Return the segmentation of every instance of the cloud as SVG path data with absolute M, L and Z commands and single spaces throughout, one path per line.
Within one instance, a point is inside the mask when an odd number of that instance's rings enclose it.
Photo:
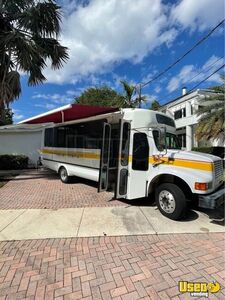
M 157 85 L 154 90 L 156 94 L 157 92 L 157 94 L 160 93 L 161 89 L 162 88 L 158 85 Z
M 64 14 L 62 25 L 62 33 L 60 38 L 60 42 L 69 48 L 69 54 L 70 58 L 61 70 L 53 70 L 48 67 L 44 72 L 48 82 L 59 84 L 69 83 L 76 84 L 80 82 L 91 85 L 100 85 L 102 81 L 97 78 L 106 73 L 113 72 L 115 68 L 122 62 L 129 62 L 133 64 L 139 64 L 150 54 L 159 50 L 161 45 L 171 46 L 178 35 L 185 29 L 202 31 L 212 27 L 224 18 L 224 0 L 216 0 L 216 4 L 209 0 L 184 0 L 174 1 L 174 4 L 161 0 L 141 0 L 137 1 L 129 0 L 59 0 Z
M 191 65 L 187 65 L 183 66 L 179 73 L 172 77 L 169 82 L 167 86 L 167 91 L 172 92 L 179 88 L 181 89 L 183 85 L 188 85 L 192 86 L 194 82 L 199 82 L 204 79 L 214 71 L 220 66 L 222 65 L 221 60 L 222 62 L 222 58 L 212 55 L 199 69 L 197 66 Z M 210 82 L 220 82 L 220 75 L 217 73 L 211 77 L 206 81 Z
M 182 0 L 178 5 L 174 5 L 172 9 L 171 15 L 171 19 L 175 22 L 179 23 L 185 28 L 191 28 L 191 30 L 196 30 L 203 31 L 206 29 L 211 28 L 224 19 L 225 4 L 224 0 L 218 0 L 214 1 L 210 0 Z
M 65 16 L 62 30 L 61 43 L 69 48 L 70 59 L 63 69 L 57 71 L 48 69 L 45 74 L 49 82 L 56 83 L 75 83 L 92 74 L 102 74 L 111 70 L 122 61 L 126 60 L 135 64 L 140 62 L 157 47 L 165 43 L 169 45 L 175 38 L 177 34 L 177 29 L 168 27 L 168 19 L 166 7 L 161 0 L 141 0 L 137 1 L 129 0 L 91 0 L 88 5 L 75 5 L 71 13 Z M 72 5 L 71 2 L 66 1 L 65 13 L 68 13 L 67 5 Z
M 47 105 L 50 109 L 51 105 L 54 109 L 53 105 L 56 106 L 56 104 L 61 105 L 68 104 L 72 103 L 75 97 L 79 95 L 83 89 L 78 89 L 74 90 L 67 90 L 64 94 L 54 93 L 53 94 L 49 93 L 46 94 L 42 93 L 35 93 L 32 97 L 33 99 L 37 99 L 48 100 L 48 103 L 44 104 L 39 104 L 39 103 L 34 106 L 39 107 L 46 107 L 47 109 Z
M 51 110 L 56 108 L 57 106 L 57 105 L 49 103 L 45 103 L 47 104 L 35 104 L 34 106 L 36 107 L 43 108 L 47 110 Z
M 24 115 L 20 113 L 20 110 L 14 109 L 12 109 L 13 115 L 13 119 L 14 121 L 18 121 L 22 119 L 24 119 Z

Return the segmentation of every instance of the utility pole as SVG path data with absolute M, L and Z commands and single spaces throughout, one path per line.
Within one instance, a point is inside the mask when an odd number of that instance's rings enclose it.
M 139 87 L 139 89 L 138 94 L 139 92 L 138 101 L 138 106 L 140 109 L 141 105 L 142 98 L 141 94 L 142 90 L 142 86 L 140 82 Z

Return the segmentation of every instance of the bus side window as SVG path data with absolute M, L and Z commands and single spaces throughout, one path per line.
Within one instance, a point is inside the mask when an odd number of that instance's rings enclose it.
M 149 158 L 149 146 L 146 134 L 144 133 L 134 133 L 133 140 L 133 151 L 132 168 L 133 170 L 137 170 L 144 171 L 148 170 L 148 168 L 149 162 L 148 164 Z
M 47 128 L 49 129 L 45 129 L 44 144 L 45 147 L 53 147 L 54 145 L 53 146 L 54 135 L 53 128 Z

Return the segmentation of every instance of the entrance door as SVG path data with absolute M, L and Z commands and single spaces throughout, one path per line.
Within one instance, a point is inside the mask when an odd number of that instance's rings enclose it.
M 129 199 L 134 199 L 144 197 L 147 195 L 147 181 L 148 175 L 147 177 L 149 166 L 149 146 L 147 134 L 144 132 L 133 132 L 132 135 L 133 144 L 132 151 L 131 174 L 129 182 Z
M 122 120 L 121 121 L 120 140 L 118 162 L 118 167 L 117 186 L 115 196 L 117 198 L 126 198 L 127 192 L 128 171 L 129 157 L 129 153 L 130 135 L 130 131 L 131 125 L 130 127 L 130 122 Z
M 100 162 L 100 166 L 99 183 L 98 192 L 106 191 L 108 187 L 109 169 L 110 148 L 111 132 L 111 125 L 107 123 L 104 123 L 103 131 L 103 135 L 102 148 Z

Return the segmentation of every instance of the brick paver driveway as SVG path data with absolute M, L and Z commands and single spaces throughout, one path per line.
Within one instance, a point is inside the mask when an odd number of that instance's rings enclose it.
M 124 300 L 141 299 L 167 300 L 192 299 L 225 299 L 225 235 L 221 233 L 206 233 L 204 234 L 174 234 L 88 238 L 46 239 L 5 242 L 0 242 L 0 300 L 11 299 L 94 299 L 120 299 Z M 109 193 L 96 194 L 96 185 L 83 181 L 68 185 L 62 184 L 55 174 L 31 170 L 9 182 L 0 191 L 0 209 L 11 209 L 50 208 L 54 209 L 71 207 L 128 205 L 123 202 L 115 200 L 111 201 L 113 195 Z M 214 280 L 220 283 L 221 291 L 216 294 L 210 294 L 208 298 L 191 297 L 189 293 L 181 294 L 178 290 L 178 282 L 182 280 L 187 281 L 210 282 Z
M 112 200 L 114 194 L 107 192 L 97 193 L 97 183 L 80 179 L 76 182 L 69 184 L 63 184 L 60 180 L 57 174 L 50 171 L 32 170 L 22 172 L 22 175 L 16 177 L 0 189 L 0 209 L 43 209 L 48 208 L 52 209 L 65 208 L 100 206 L 109 206 L 126 205 L 122 202 L 117 200 Z
M 160 235 L 120 237 L 113 237 L 66 239 L 54 239 L 5 242 L 0 242 L 0 299 L 48 299 L 128 299 L 160 299 L 164 300 L 171 299 L 206 299 L 204 298 L 192 297 L 188 293 L 181 295 L 178 290 L 178 281 L 183 280 L 207 282 L 215 280 L 221 284 L 222 290 L 216 294 L 210 294 L 209 299 L 225 299 L 224 280 L 225 276 L 224 245 L 224 234 L 216 234 L 174 235 Z

